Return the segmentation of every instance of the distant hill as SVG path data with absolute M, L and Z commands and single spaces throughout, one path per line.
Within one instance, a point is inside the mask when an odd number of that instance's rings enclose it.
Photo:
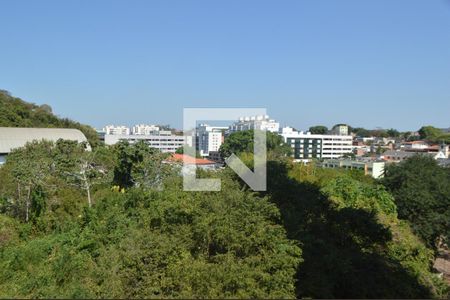
M 96 131 L 90 126 L 81 124 L 66 118 L 60 118 L 54 115 L 50 106 L 45 104 L 40 106 L 33 103 L 27 102 L 19 98 L 11 96 L 9 92 L 4 90 L 0 90 L 0 127 L 28 127 L 51 128 L 71 128 L 78 129 L 83 132 L 92 146 L 96 146 L 99 142 Z

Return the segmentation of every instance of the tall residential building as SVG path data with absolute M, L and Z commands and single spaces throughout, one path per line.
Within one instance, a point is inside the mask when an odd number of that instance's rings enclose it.
M 150 135 L 155 133 L 159 131 L 160 129 L 159 127 L 154 125 L 139 124 L 133 126 L 131 131 L 133 135 Z
M 290 127 L 286 127 L 282 129 L 281 134 L 285 142 L 292 147 L 294 159 L 300 160 L 321 159 L 333 159 L 341 157 L 347 154 L 352 154 L 352 136 L 348 135 L 328 135 L 312 134 L 309 132 L 295 131 Z
M 212 126 L 205 124 L 200 124 L 196 130 L 196 147 L 199 152 L 201 156 L 209 156 L 209 152 L 214 152 L 218 151 L 223 142 L 223 132 L 229 128 L 225 127 Z
M 130 128 L 125 126 L 120 126 L 108 125 L 103 128 L 103 132 L 107 135 L 129 135 L 130 133 Z
M 174 153 L 179 148 L 184 146 L 185 142 L 185 136 L 174 135 L 169 131 L 159 131 L 152 135 L 110 135 L 106 134 L 104 137 L 105 145 L 112 145 L 117 143 L 122 140 L 132 143 L 139 141 L 143 141 L 147 143 L 150 147 L 158 149 L 162 152 L 167 152 Z
M 344 136 L 349 135 L 349 129 L 348 125 L 344 124 L 338 124 L 334 126 L 331 131 L 331 134 L 336 135 L 340 135 Z
M 259 116 L 245 117 L 241 117 L 237 122 L 233 123 L 230 127 L 230 132 L 242 131 L 249 130 L 264 130 L 277 133 L 279 132 L 280 124 L 274 120 L 269 118 L 269 116 L 265 115 L 266 116 L 260 115 Z

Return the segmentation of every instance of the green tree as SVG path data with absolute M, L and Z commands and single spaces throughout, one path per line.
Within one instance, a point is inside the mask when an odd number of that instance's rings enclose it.
M 184 147 L 181 147 L 177 148 L 177 149 L 175 153 L 180 154 L 184 154 Z M 202 156 L 201 156 L 199 151 L 197 150 L 194 151 L 195 153 L 196 158 L 202 158 Z M 191 149 L 192 151 L 192 147 L 187 146 Z
M 44 141 L 40 142 L 34 141 L 35 142 L 25 144 L 25 147 L 13 150 L 8 157 L 6 164 L 10 166 L 11 174 L 17 185 L 17 199 L 18 205 L 23 207 L 25 221 L 28 222 L 30 218 L 30 209 L 33 193 L 45 187 L 49 187 L 49 181 L 48 180 L 51 175 L 52 161 L 51 154 L 51 150 L 53 143 Z
M 86 151 L 86 145 L 71 141 L 58 140 L 55 146 L 54 157 L 57 171 L 66 182 L 86 192 L 88 205 L 90 208 L 92 205 L 92 200 L 91 191 L 94 186 L 111 182 L 112 178 L 111 162 L 108 162 L 105 155 L 105 148 L 97 147 L 90 151 Z
M 326 134 L 328 132 L 328 128 L 326 126 L 320 125 L 316 125 L 318 126 L 313 126 L 309 128 L 309 131 L 313 134 Z
M 7 234 L 12 237 L 0 250 L 0 297 L 41 298 L 229 298 L 294 298 L 294 275 L 301 260 L 301 251 L 295 242 L 288 240 L 282 226 L 278 224 L 280 216 L 277 208 L 266 199 L 240 189 L 237 183 L 228 177 L 223 177 L 222 192 L 201 193 L 183 192 L 181 179 L 175 176 L 166 179 L 164 192 L 131 188 L 124 193 L 105 189 L 93 207 L 84 211 L 76 223 L 68 230 L 33 237 L 18 243 L 13 223 L 9 221 L 1 223 L 8 226 Z
M 423 139 L 432 140 L 437 138 L 443 134 L 442 130 L 439 129 L 432 126 L 424 126 L 419 129 L 420 138 Z
M 398 137 L 400 136 L 400 132 L 398 130 L 391 128 L 392 129 L 388 129 L 386 132 L 389 138 L 390 137 Z
M 446 285 L 430 271 L 431 252 L 413 234 L 406 223 L 398 220 L 396 216 L 396 208 L 392 196 L 380 186 L 374 186 L 373 181 L 362 181 L 359 177 L 349 176 L 348 171 L 343 170 L 323 169 L 285 162 L 268 161 L 268 193 L 272 201 L 278 205 L 289 237 L 298 241 L 302 246 L 302 256 L 304 260 L 297 274 L 297 297 L 330 298 L 390 298 L 445 297 Z
M 149 147 L 149 145 L 142 141 L 133 144 L 123 141 L 115 145 L 114 150 L 117 162 L 114 171 L 114 178 L 113 182 L 123 188 L 128 188 L 136 185 L 142 187 L 153 187 L 161 182 L 162 178 L 166 177 L 170 172 L 169 167 L 163 162 L 168 156 L 168 154 L 162 154 L 159 150 Z
M 429 157 L 417 155 L 405 161 L 395 165 L 391 165 L 386 168 L 386 174 L 382 182 L 392 193 L 398 207 L 399 217 L 410 221 L 415 232 L 431 247 L 436 249 L 437 241 L 441 238 L 448 242 L 450 237 L 450 170 L 438 166 L 435 160 Z
M 241 131 L 235 132 L 226 137 L 224 142 L 221 146 L 219 150 L 221 156 L 225 158 L 230 156 L 233 153 L 237 155 L 246 152 L 253 153 L 254 142 L 253 141 L 254 133 L 252 129 L 247 131 Z M 275 133 L 270 132 L 266 132 L 267 138 L 266 136 L 267 150 L 268 152 L 276 156 L 287 156 L 291 154 L 291 148 L 284 142 L 282 137 Z
M 368 130 L 364 128 L 358 127 L 354 128 L 352 128 L 351 131 L 353 133 L 357 136 L 360 137 L 369 137 L 371 136 L 371 132 Z

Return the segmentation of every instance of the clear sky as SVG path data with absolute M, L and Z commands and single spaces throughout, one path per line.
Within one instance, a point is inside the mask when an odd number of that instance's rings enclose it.
M 246 0 L 201 1 L 197 0 L 59 1 L 34 1 L 0 0 L 0 88 L 8 90 L 14 95 L 39 104 L 46 103 L 52 106 L 55 113 L 99 128 L 108 123 L 131 125 L 135 123 L 162 123 L 182 127 L 182 107 L 266 107 L 269 115 L 283 124 L 305 129 L 312 125 L 323 124 L 328 126 L 342 122 L 353 126 L 395 128 L 402 130 L 416 129 L 425 123 L 445 128 L 450 126 L 450 0 L 282 0 L 278 1 Z

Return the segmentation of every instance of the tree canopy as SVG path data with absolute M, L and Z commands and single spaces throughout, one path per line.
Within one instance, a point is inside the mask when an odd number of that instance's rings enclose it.
M 448 242 L 449 224 L 449 169 L 440 168 L 433 159 L 417 156 L 387 169 L 385 179 L 380 182 L 359 172 L 319 168 L 313 162 L 307 165 L 296 163 L 288 157 L 290 149 L 277 134 L 267 133 L 267 191 L 253 192 L 227 167 L 213 171 L 199 171 L 197 176 L 220 178 L 222 190 L 212 192 L 189 192 L 183 190 L 182 170 L 167 160 L 168 155 L 141 142 L 135 143 L 120 142 L 113 146 L 98 145 L 93 151 L 87 151 L 85 145 L 63 140 L 34 142 L 12 152 L 0 169 L 0 298 L 433 298 L 448 298 L 448 285 L 431 269 L 436 241 Z M 231 133 L 220 149 L 224 157 L 235 152 L 246 162 L 252 161 L 253 131 Z
M 254 141 L 253 143 L 254 134 L 253 130 L 248 130 L 246 131 L 240 131 L 232 133 L 226 138 L 224 142 L 221 146 L 219 151 L 222 157 L 227 158 L 233 153 L 237 155 L 246 152 L 253 153 Z M 267 149 L 268 153 L 277 156 L 281 157 L 290 155 L 292 151 L 290 147 L 286 144 L 281 136 L 275 133 L 270 132 L 266 132 L 267 138 L 266 136 Z
M 175 298 L 293 298 L 295 294 L 295 273 L 301 260 L 301 250 L 296 242 L 288 239 L 281 223 L 278 208 L 267 199 L 240 188 L 239 183 L 226 174 L 218 174 L 222 180 L 222 192 L 183 192 L 181 176 L 165 162 L 166 155 L 142 143 L 130 144 L 123 142 L 114 147 L 97 148 L 102 155 L 96 155 L 95 165 L 105 174 L 90 173 L 89 182 L 104 178 L 97 185 L 91 184 L 92 206 L 88 205 L 85 197 L 87 191 L 79 188 L 77 179 L 80 157 L 88 153 L 71 142 L 60 141 L 56 143 L 36 142 L 14 152 L 0 170 L 0 238 L 0 297 L 65 298 Z M 25 203 L 20 202 L 15 188 L 18 181 L 23 182 L 27 192 L 31 190 L 31 196 L 27 199 L 29 203 L 39 202 L 40 206 L 28 204 L 30 219 L 24 217 Z M 26 171 L 30 159 L 39 157 L 34 170 Z
M 326 134 L 328 132 L 328 128 L 326 126 L 320 125 L 316 125 L 318 126 L 313 126 L 309 128 L 309 132 L 311 132 L 313 134 Z
M 410 221 L 414 230 L 428 245 L 434 249 L 437 247 L 437 242 L 441 239 L 448 243 L 450 239 L 450 169 L 440 167 L 433 158 L 424 156 L 418 155 L 406 160 L 396 165 L 389 165 L 386 170 L 386 177 L 381 181 L 387 187 L 394 197 L 400 217 Z
M 423 126 L 418 130 L 421 139 L 427 140 L 433 142 L 439 142 L 450 143 L 450 134 L 448 133 L 444 133 L 441 129 L 431 126 Z
M 45 104 L 39 106 L 35 104 L 26 102 L 19 98 L 11 96 L 9 92 L 0 89 L 0 127 L 28 127 L 51 128 L 71 128 L 78 129 L 84 133 L 92 147 L 98 146 L 99 140 L 96 131 L 88 125 L 84 125 L 65 118 L 59 118 L 52 113 L 52 109 L 49 105 Z

